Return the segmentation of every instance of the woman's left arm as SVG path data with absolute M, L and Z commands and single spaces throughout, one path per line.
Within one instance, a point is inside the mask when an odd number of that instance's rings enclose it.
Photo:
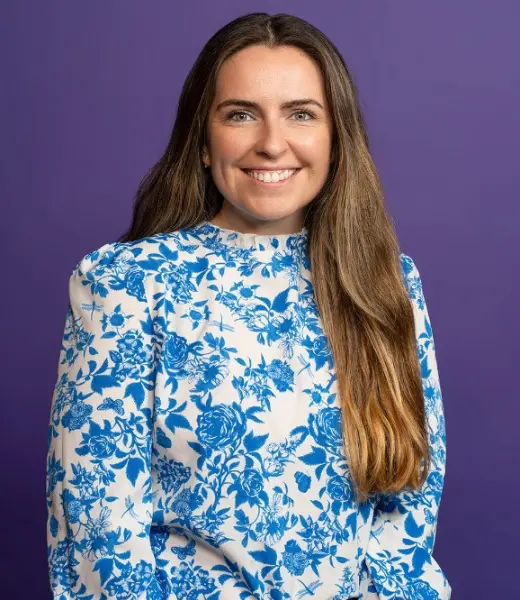
M 413 305 L 418 354 L 421 370 L 431 456 L 430 473 L 424 485 L 417 491 L 403 491 L 397 494 L 381 496 L 376 506 L 367 549 L 364 572 L 362 576 L 360 599 L 365 600 L 449 600 L 451 596 L 451 587 L 440 567 L 432 556 L 437 528 L 439 507 L 443 488 L 446 462 L 446 437 L 443 404 L 431 325 L 418 269 L 411 258 L 402 254 L 401 262 L 405 283 Z

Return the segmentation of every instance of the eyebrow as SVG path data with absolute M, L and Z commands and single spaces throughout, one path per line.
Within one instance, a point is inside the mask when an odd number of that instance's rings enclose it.
M 231 105 L 260 110 L 261 108 L 258 103 L 246 100 L 235 98 L 230 98 L 218 104 L 216 111 Z M 302 99 L 297 99 L 285 102 L 281 105 L 283 109 L 288 109 L 299 106 L 311 104 L 319 107 L 324 110 L 323 104 L 311 98 L 304 98 Z

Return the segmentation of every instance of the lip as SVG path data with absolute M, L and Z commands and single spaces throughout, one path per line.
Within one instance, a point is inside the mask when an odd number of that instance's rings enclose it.
M 264 182 L 257 179 L 247 174 L 247 171 L 266 171 L 264 172 L 279 170 L 283 169 L 241 169 L 244 173 L 246 177 L 254 183 L 261 186 L 265 188 L 274 188 L 282 186 L 288 183 L 294 179 L 298 174 L 301 168 L 295 170 L 292 176 L 288 178 L 278 182 Z

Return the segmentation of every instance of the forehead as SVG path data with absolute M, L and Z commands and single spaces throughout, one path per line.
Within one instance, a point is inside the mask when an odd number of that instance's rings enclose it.
M 286 46 L 271 48 L 264 46 L 257 45 L 248 47 L 236 53 L 224 62 L 217 76 L 215 101 L 219 102 L 227 97 L 238 97 L 242 99 L 268 100 L 274 97 L 288 99 L 292 97 L 312 97 L 323 102 L 325 98 L 322 75 L 316 63 L 304 52 L 294 47 Z

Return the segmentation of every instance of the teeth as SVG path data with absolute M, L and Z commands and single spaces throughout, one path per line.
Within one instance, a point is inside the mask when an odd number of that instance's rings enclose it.
M 248 175 L 254 178 L 267 183 L 272 182 L 278 182 L 287 179 L 295 173 L 296 169 L 290 169 L 283 171 L 277 171 L 265 172 L 267 171 L 260 172 L 250 171 L 246 171 Z

